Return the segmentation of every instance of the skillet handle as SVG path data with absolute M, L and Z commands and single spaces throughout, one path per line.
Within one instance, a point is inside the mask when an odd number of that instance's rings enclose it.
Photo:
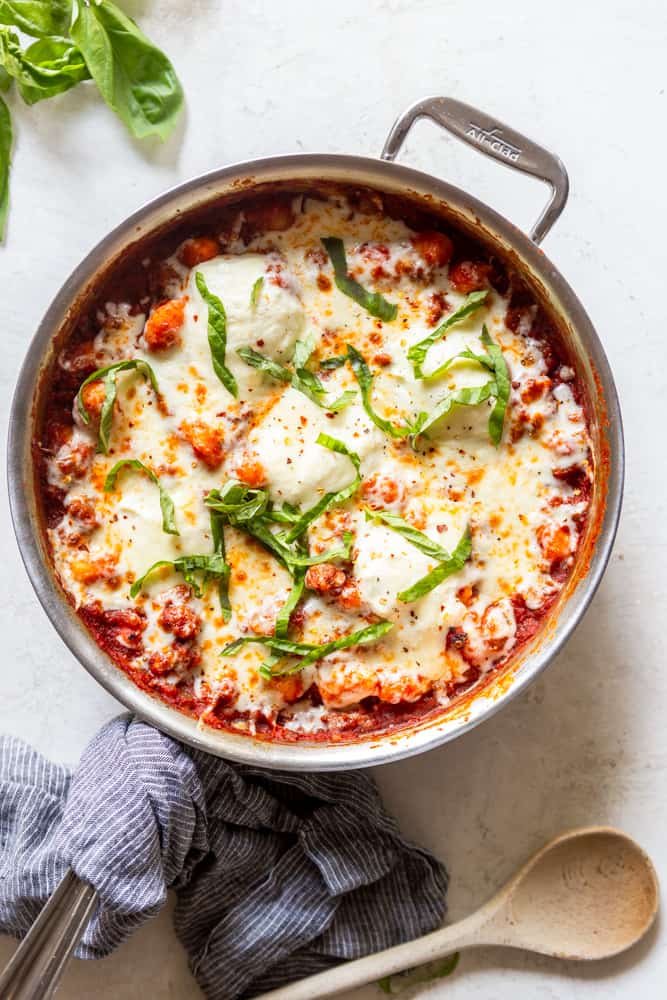
M 91 885 L 81 880 L 69 869 L 59 885 L 44 906 L 37 919 L 17 949 L 4 970 L 0 971 L 0 999 L 5 1000 L 48 1000 L 53 994 L 72 953 L 80 939 L 98 902 L 97 892 Z
M 491 116 L 462 102 L 447 97 L 430 97 L 418 101 L 406 110 L 395 122 L 388 136 L 381 154 L 382 159 L 393 161 L 399 152 L 412 125 L 420 118 L 427 117 L 469 145 L 486 155 L 512 168 L 534 176 L 548 184 L 551 189 L 551 198 L 530 233 L 530 238 L 537 244 L 541 243 L 564 209 L 569 191 L 569 180 L 564 166 L 557 156 Z

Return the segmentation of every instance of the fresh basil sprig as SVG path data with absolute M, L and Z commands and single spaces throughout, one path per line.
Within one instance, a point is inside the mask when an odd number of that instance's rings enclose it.
M 328 254 L 334 270 L 335 283 L 339 290 L 355 301 L 373 316 L 384 321 L 391 321 L 396 318 L 398 310 L 397 306 L 389 302 L 379 293 L 371 293 L 349 275 L 344 246 L 342 239 L 335 237 L 328 237 L 320 239 Z
M 112 492 L 116 485 L 117 478 L 122 469 L 131 468 L 142 472 L 159 488 L 159 499 L 162 516 L 162 529 L 166 534 L 179 535 L 175 522 L 175 510 L 173 501 L 164 488 L 156 474 L 148 467 L 138 459 L 120 459 L 111 469 L 106 476 L 103 487 L 104 492 Z
M 387 621 L 381 621 L 365 627 L 351 634 L 323 644 L 315 644 L 294 642 L 275 636 L 262 635 L 242 637 L 229 644 L 222 650 L 221 655 L 228 656 L 235 654 L 242 646 L 251 643 L 262 643 L 273 652 L 285 655 L 300 657 L 297 662 L 277 670 L 272 666 L 260 671 L 269 678 L 297 673 L 333 652 L 376 641 L 381 638 L 394 627 L 394 623 Z
M 0 96 L 0 242 L 4 236 L 9 204 L 9 175 L 13 134 L 10 113 L 5 101 Z
M 113 410 L 117 395 L 116 376 L 123 371 L 136 370 L 149 380 L 155 393 L 159 395 L 158 385 L 152 366 L 142 359 L 131 359 L 112 364 L 96 371 L 87 377 L 81 385 L 77 397 L 77 407 L 82 420 L 88 426 L 92 420 L 86 408 L 83 398 L 83 391 L 88 384 L 101 379 L 104 387 L 105 397 L 100 416 L 100 422 L 98 434 L 98 449 L 106 455 L 109 451 L 109 441 L 113 417 Z
M 32 104 L 59 94 L 92 77 L 105 100 L 137 138 L 156 135 L 165 140 L 174 127 L 183 103 L 182 88 L 168 59 L 111 0 L 77 0 L 74 22 L 72 0 L 0 0 L 0 49 L 0 91 L 7 90 L 15 78 L 23 101 Z M 9 151 L 13 137 L 8 107 L 0 100 L 0 241 L 3 237 L 8 203 Z M 19 38 L 12 27 L 38 40 L 22 50 Z
M 301 392 L 319 407 L 330 412 L 338 412 L 350 404 L 356 397 L 356 392 L 348 390 L 344 392 L 337 398 L 330 402 L 326 400 L 326 390 L 317 376 L 308 370 L 305 365 L 312 352 L 312 346 L 307 342 L 297 341 L 292 362 L 294 366 L 293 371 L 249 347 L 238 348 L 237 353 L 246 364 L 264 373 L 277 381 L 292 385 L 296 390 Z
M 202 586 L 205 586 L 210 578 L 216 579 L 226 578 L 229 573 L 229 567 L 223 555 L 218 553 L 207 555 L 186 555 L 178 557 L 174 560 L 159 560 L 152 564 L 146 572 L 132 584 L 130 595 L 133 599 L 140 593 L 148 577 L 160 568 L 169 567 L 182 575 L 187 585 L 191 587 L 196 597 L 202 597 Z M 201 587 L 195 576 L 195 573 L 203 573 L 203 579 Z
M 171 63 L 165 54 L 152 44 L 133 21 L 110 0 L 78 0 L 76 16 L 70 30 L 71 36 L 82 52 L 89 70 L 106 102 L 136 138 L 141 138 L 156 135 L 164 141 L 171 132 L 183 105 L 182 88 Z
M 195 275 L 195 284 L 207 307 L 207 333 L 212 362 L 215 373 L 230 394 L 236 398 L 238 394 L 238 387 L 235 377 L 226 364 L 227 323 L 225 309 L 220 299 L 209 290 L 202 272 L 198 270 Z
M 29 36 L 39 38 L 45 36 L 63 36 L 67 34 L 70 24 L 72 12 L 72 0 L 0 0 L 0 24 L 15 26 Z
M 264 282 L 264 276 L 259 276 L 253 284 L 250 297 L 250 305 L 254 310 L 257 306 Z
M 91 78 L 86 64 L 79 50 L 67 40 L 54 38 L 44 38 L 34 42 L 23 52 L 17 35 L 9 29 L 0 29 L 0 63 L 11 78 L 16 79 L 22 99 L 29 105 L 64 92 L 83 80 Z
M 324 494 L 316 504 L 300 516 L 286 536 L 286 542 L 291 542 L 303 535 L 309 525 L 330 507 L 343 504 L 355 494 L 361 485 L 360 458 L 358 454 L 350 450 L 342 441 L 324 433 L 320 433 L 316 439 L 316 443 L 336 453 L 347 456 L 353 464 L 355 471 L 355 477 L 348 485 L 340 490 Z
M 472 554 L 472 535 L 469 525 L 465 530 L 455 549 L 448 558 L 442 561 L 432 570 L 410 587 L 398 594 L 398 600 L 404 603 L 410 603 L 422 597 L 434 589 L 448 577 L 461 571 Z
M 488 292 L 484 291 L 475 291 L 468 294 L 462 305 L 425 338 L 410 347 L 407 353 L 408 360 L 412 363 L 415 379 L 435 378 L 439 371 L 426 375 L 423 370 L 423 366 L 430 348 L 445 336 L 451 327 L 459 323 L 481 307 L 485 302 Z
M 363 356 L 356 348 L 348 343 L 347 348 L 347 356 L 359 385 L 364 409 L 371 420 L 379 429 L 393 438 L 399 439 L 408 437 L 416 434 L 421 420 L 426 420 L 426 414 L 421 412 L 414 423 L 409 422 L 400 426 L 395 425 L 391 421 L 379 416 L 374 409 L 371 400 L 373 381 L 373 376 L 368 365 Z

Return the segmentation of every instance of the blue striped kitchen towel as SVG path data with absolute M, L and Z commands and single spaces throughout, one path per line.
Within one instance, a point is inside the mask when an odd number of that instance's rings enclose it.
M 164 905 L 168 888 L 176 889 L 175 929 L 189 954 L 192 970 L 207 997 L 218 1000 L 249 996 L 423 934 L 437 927 L 444 917 L 447 876 L 444 866 L 428 852 L 406 841 L 382 805 L 373 779 L 361 772 L 322 774 L 284 773 L 233 764 L 187 748 L 126 714 L 108 723 L 86 749 L 76 771 L 52 764 L 17 739 L 0 738 L 0 931 L 23 936 L 69 866 L 98 889 L 101 902 L 76 953 L 90 959 L 107 955 Z

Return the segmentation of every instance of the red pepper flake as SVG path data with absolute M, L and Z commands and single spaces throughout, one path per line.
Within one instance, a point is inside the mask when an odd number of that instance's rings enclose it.
M 446 532 L 448 529 L 446 524 L 439 524 L 435 527 L 439 534 L 440 533 Z

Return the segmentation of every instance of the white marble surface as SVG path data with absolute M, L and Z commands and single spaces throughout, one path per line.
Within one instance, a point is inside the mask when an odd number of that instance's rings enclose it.
M 3 338 L 0 380 L 4 424 L 18 365 L 37 321 L 70 269 L 111 226 L 166 186 L 226 162 L 278 152 L 306 150 L 378 153 L 395 114 L 417 98 L 436 91 L 478 104 L 557 151 L 569 169 L 573 189 L 566 213 L 544 246 L 584 301 L 605 343 L 617 377 L 627 426 L 628 470 L 625 509 L 614 557 L 594 604 L 566 650 L 529 691 L 481 728 L 437 752 L 375 771 L 388 803 L 409 833 L 441 854 L 451 867 L 450 916 L 458 919 L 482 902 L 531 850 L 568 825 L 604 822 L 617 824 L 640 840 L 667 881 L 667 675 L 662 634 L 667 606 L 664 411 L 667 388 L 665 359 L 665 56 L 667 17 L 662 0 L 532 3 L 521 0 L 462 2 L 447 0 L 340 0 L 334 5 L 246 0 L 128 0 L 124 3 L 170 53 L 185 85 L 189 106 L 177 135 L 165 146 L 135 143 L 87 87 L 32 109 L 15 107 L 16 142 L 8 242 L 0 254 Z M 92 733 L 119 708 L 74 661 L 46 621 L 25 577 L 12 535 L 3 490 L 0 591 L 5 659 L 0 675 L 0 728 L 25 738 L 55 760 L 74 762 Z M 667 962 L 664 928 L 658 927 L 647 942 L 626 957 L 585 968 L 497 950 L 465 955 L 455 976 L 422 992 L 428 997 L 584 1000 L 664 996 Z M 64 998 L 200 997 L 165 913 L 102 964 L 75 963 L 59 994 Z M 540 186 L 488 162 L 423 123 L 411 134 L 404 160 L 461 184 L 522 225 L 532 222 L 545 194 Z M 371 986 L 356 997 L 380 997 Z M 13 945 L 2 940 L 0 962 Z

